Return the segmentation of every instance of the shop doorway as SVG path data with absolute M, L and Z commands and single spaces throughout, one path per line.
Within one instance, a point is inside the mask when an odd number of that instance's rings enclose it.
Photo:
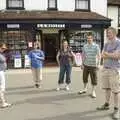
M 43 37 L 44 35 L 43 39 L 44 43 L 45 59 L 45 63 L 47 64 L 56 63 L 56 58 L 57 52 L 59 48 L 59 43 L 58 34 L 44 34 Z

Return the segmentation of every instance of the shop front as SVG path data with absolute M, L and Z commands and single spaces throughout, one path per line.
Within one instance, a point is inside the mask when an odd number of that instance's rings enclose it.
M 34 11 L 34 12 L 29 11 L 23 14 L 22 11 L 20 13 L 10 12 L 1 13 L 0 14 L 0 42 L 4 42 L 8 45 L 8 49 L 5 54 L 7 59 L 8 67 L 9 68 L 24 68 L 29 67 L 29 62 L 27 54 L 32 49 L 34 40 L 35 41 L 40 41 L 42 49 L 45 53 L 45 65 L 50 65 L 48 64 L 56 63 L 56 55 L 61 46 L 62 40 L 67 39 L 70 45 L 70 46 L 75 53 L 78 52 L 82 52 L 82 48 L 83 46 L 86 42 L 86 37 L 87 33 L 91 32 L 94 34 L 94 38 L 95 42 L 99 44 L 101 49 L 102 50 L 104 43 L 104 29 L 105 29 L 110 26 L 110 24 L 111 20 L 95 13 L 89 12 L 54 12 L 39 12 L 42 14 L 38 15 L 38 12 Z M 14 19 L 10 16 L 14 14 L 19 14 Z

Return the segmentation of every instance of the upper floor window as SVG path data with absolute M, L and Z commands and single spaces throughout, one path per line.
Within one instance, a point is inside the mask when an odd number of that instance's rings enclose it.
M 7 5 L 7 9 L 24 9 L 24 0 L 7 0 L 7 4 L 5 5 Z
M 81 10 L 90 11 L 90 0 L 75 0 L 75 10 Z
M 48 10 L 57 10 L 57 0 L 48 0 Z

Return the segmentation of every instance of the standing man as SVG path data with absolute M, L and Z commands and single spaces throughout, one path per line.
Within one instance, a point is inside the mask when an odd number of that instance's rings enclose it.
M 4 72 L 6 69 L 7 65 L 6 64 L 6 60 L 3 54 L 3 52 L 7 49 L 5 44 L 0 43 L 0 97 L 2 105 L 1 107 L 3 108 L 11 106 L 11 104 L 7 103 L 5 99 L 5 94 L 4 96 L 5 92 L 5 72 Z
M 82 63 L 83 73 L 83 77 L 84 89 L 80 91 L 79 90 L 79 94 L 82 94 L 87 92 L 88 77 L 90 73 L 92 88 L 92 92 L 91 97 L 96 98 L 95 87 L 96 89 L 97 81 L 97 70 L 100 64 L 100 50 L 99 46 L 95 43 L 94 44 L 93 39 L 94 37 L 92 33 L 91 33 L 87 35 L 87 44 L 84 45 L 82 53 Z
M 34 41 L 34 49 L 29 52 L 29 56 L 31 64 L 31 68 L 33 76 L 33 80 L 34 78 L 36 88 L 42 87 L 41 86 L 42 76 L 42 72 L 43 62 L 45 58 L 44 53 L 41 49 L 41 45 L 40 42 L 36 41 L 35 43 Z
M 101 110 L 108 110 L 110 105 L 110 101 L 111 93 L 113 93 L 114 101 L 114 107 L 113 118 L 117 120 L 120 118 L 119 107 L 120 98 L 119 100 L 120 90 L 120 39 L 119 41 L 117 37 L 116 39 L 116 30 L 112 27 L 111 27 L 107 29 L 107 35 L 108 41 L 105 45 L 102 53 L 102 58 L 104 59 L 104 63 L 102 72 L 102 76 L 103 88 L 105 91 L 105 101 L 104 105 L 101 106 L 96 109 Z

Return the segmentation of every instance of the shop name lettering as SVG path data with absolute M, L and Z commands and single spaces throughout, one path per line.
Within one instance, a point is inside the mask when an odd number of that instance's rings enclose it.
M 37 27 L 40 28 L 65 28 L 65 24 L 37 24 Z

